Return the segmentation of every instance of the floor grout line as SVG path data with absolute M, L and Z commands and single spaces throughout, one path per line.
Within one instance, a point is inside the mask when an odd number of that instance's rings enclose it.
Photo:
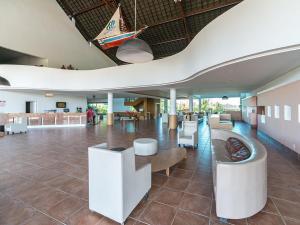
M 279 214 L 280 217 L 284 225 L 287 225 L 285 221 L 283 216 L 282 215 L 275 202 L 274 202 L 272 198 L 270 198 L 276 209 Z

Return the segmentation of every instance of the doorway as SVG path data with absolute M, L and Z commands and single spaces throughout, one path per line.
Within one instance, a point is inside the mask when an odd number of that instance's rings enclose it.
M 37 105 L 36 101 L 26 101 L 26 105 L 25 112 L 28 113 L 36 113 L 37 111 Z

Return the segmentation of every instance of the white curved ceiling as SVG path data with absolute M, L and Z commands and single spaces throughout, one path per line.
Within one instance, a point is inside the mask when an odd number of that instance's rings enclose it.
M 258 87 L 286 72 L 300 65 L 300 31 L 298 23 L 300 19 L 300 2 L 296 0 L 246 0 L 217 18 L 199 33 L 185 50 L 171 57 L 147 63 L 121 66 L 87 71 L 72 71 L 40 67 L 0 65 L 0 74 L 9 80 L 13 89 L 54 90 L 83 92 L 101 92 L 107 90 L 131 91 L 152 90 L 163 90 L 170 87 L 175 87 L 179 89 L 179 93 L 185 94 L 218 93 L 230 93 L 234 95 L 241 92 L 249 91 Z

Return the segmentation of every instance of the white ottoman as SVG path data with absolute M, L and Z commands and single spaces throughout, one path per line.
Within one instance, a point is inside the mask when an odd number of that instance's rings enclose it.
M 135 139 L 133 145 L 134 145 L 135 153 L 136 155 L 143 156 L 147 156 L 156 154 L 158 150 L 158 144 L 157 140 L 149 138 L 138 138 L 140 139 Z

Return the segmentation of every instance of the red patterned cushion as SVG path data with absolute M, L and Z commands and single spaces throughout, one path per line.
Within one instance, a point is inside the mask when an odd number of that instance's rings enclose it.
M 238 139 L 233 137 L 230 137 L 226 142 L 226 148 L 232 161 L 241 161 L 246 159 L 250 157 L 251 156 L 251 152 L 250 151 L 241 140 Z

